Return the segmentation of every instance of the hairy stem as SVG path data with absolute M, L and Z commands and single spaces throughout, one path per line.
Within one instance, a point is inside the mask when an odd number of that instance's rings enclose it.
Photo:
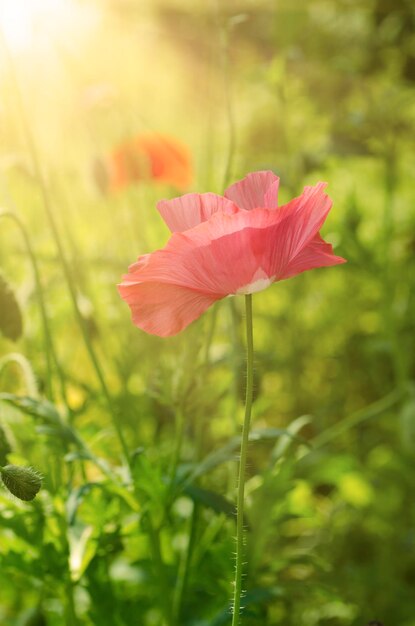
M 238 481 L 237 502 L 236 547 L 236 562 L 234 591 L 232 626 L 237 626 L 239 622 L 241 607 L 242 584 L 244 553 L 244 505 L 245 473 L 247 452 L 251 415 L 253 391 L 253 335 L 252 312 L 252 295 L 245 295 L 246 315 L 247 362 L 246 398 L 245 403 L 245 412 L 242 435 Z

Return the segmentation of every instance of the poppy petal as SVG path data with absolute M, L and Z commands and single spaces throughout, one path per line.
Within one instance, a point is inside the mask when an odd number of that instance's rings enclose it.
M 324 241 L 318 233 L 307 246 L 303 248 L 299 254 L 289 263 L 280 279 L 286 279 L 308 270 L 326 266 L 331 266 L 344 263 L 347 261 L 341 257 L 334 255 L 332 245 Z
M 206 193 L 202 194 L 186 194 L 180 197 L 169 200 L 163 200 L 157 203 L 157 208 L 167 225 L 172 232 L 181 232 L 189 229 L 207 220 L 216 212 L 221 211 L 227 213 L 235 213 L 238 209 L 234 203 L 223 197 L 213 193 Z
M 177 334 L 206 311 L 218 298 L 190 289 L 172 284 L 152 282 L 139 283 L 127 281 L 117 287 L 121 296 L 130 306 L 133 322 L 136 326 L 148 333 L 164 337 Z
M 314 186 L 305 187 L 302 194 L 285 205 L 282 206 L 277 210 L 281 217 L 281 223 L 282 229 L 280 236 L 282 246 L 275 251 L 280 256 L 281 266 L 279 267 L 284 267 L 299 254 L 302 249 L 309 244 L 321 228 L 332 206 L 332 200 L 324 193 L 327 183 L 320 182 Z
M 240 209 L 251 210 L 258 207 L 273 208 L 277 208 L 277 195 L 279 182 L 279 178 L 271 171 L 259 171 L 247 175 L 241 180 L 227 188 L 225 192 L 225 197 L 233 201 Z M 265 199 L 267 192 L 269 193 Z
M 262 206 L 266 208 L 278 208 L 278 198 L 279 182 L 278 178 L 268 189 L 264 195 L 264 202 Z
M 316 200 L 315 196 L 323 196 L 324 185 L 308 191 L 305 200 L 298 199 L 276 211 L 272 209 L 254 209 L 250 211 L 240 211 L 232 215 L 217 212 L 207 221 L 183 233 L 174 233 L 165 248 L 141 258 L 131 268 L 134 281 L 169 283 L 189 288 L 217 297 L 240 293 L 251 293 L 285 277 L 290 270 L 290 264 L 316 235 L 330 208 L 325 199 Z M 311 256 L 314 251 L 321 261 L 321 245 L 310 249 L 310 255 L 305 255 L 297 272 L 305 271 L 304 263 L 312 262 Z M 323 248 L 324 255 L 328 255 L 328 248 Z
M 241 210 L 231 203 L 230 212 L 218 210 L 207 220 L 183 232 L 174 232 L 164 249 L 141 257 L 130 268 L 130 272 L 119 287 L 120 294 L 131 307 L 135 324 L 148 332 L 163 336 L 167 336 L 179 332 L 200 315 L 214 302 L 228 295 L 253 293 L 266 288 L 273 282 L 287 278 L 312 268 L 343 263 L 344 259 L 333 255 L 332 247 L 321 238 L 319 231 L 325 220 L 332 204 L 330 199 L 324 192 L 326 183 L 319 183 L 313 187 L 306 187 L 301 195 L 280 208 L 254 208 L 250 210 Z M 194 204 L 194 193 L 189 205 L 185 203 L 181 209 Z
M 155 282 L 175 284 L 218 297 L 236 293 L 238 289 L 249 283 L 269 254 L 269 245 L 275 245 L 275 238 L 269 230 L 279 224 L 280 219 L 277 210 L 257 209 L 253 211 L 239 211 L 231 216 L 220 212 L 216 213 L 207 221 L 183 233 L 173 233 L 166 247 L 140 259 L 130 267 L 130 274 L 124 277 L 127 281 L 132 280 L 136 282 Z

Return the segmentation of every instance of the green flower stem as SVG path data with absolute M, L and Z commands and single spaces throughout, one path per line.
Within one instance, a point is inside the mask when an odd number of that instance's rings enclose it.
M 253 392 L 253 335 L 252 312 L 252 294 L 245 295 L 246 318 L 247 360 L 247 370 L 245 412 L 242 435 L 238 481 L 237 502 L 236 547 L 236 562 L 233 609 L 232 626 L 238 626 L 239 622 L 241 607 L 242 584 L 244 547 L 244 501 L 245 473 L 247 452 L 251 415 Z
M 31 159 L 35 176 L 39 186 L 43 203 L 53 238 L 55 242 L 59 258 L 67 284 L 77 321 L 89 356 L 101 388 L 104 397 L 127 464 L 131 469 L 131 461 L 126 441 L 120 425 L 120 421 L 107 385 L 102 368 L 91 341 L 85 322 L 78 305 L 76 286 L 65 254 L 54 216 L 54 212 L 45 180 L 42 172 L 36 144 L 29 125 L 13 60 L 3 35 L 0 29 L 0 41 L 4 50 L 10 71 L 23 130 Z
M 239 391 L 241 352 L 242 348 L 241 341 L 239 334 L 239 321 L 235 303 L 235 298 L 228 298 L 229 314 L 229 332 L 231 343 L 231 349 L 230 360 L 232 373 L 231 392 L 231 405 L 232 425 L 233 435 L 237 436 L 239 432 L 238 414 L 238 410 L 240 402 L 240 395 Z M 231 464 L 229 468 L 228 479 L 228 492 L 233 496 L 235 484 L 237 480 L 237 468 L 235 464 Z

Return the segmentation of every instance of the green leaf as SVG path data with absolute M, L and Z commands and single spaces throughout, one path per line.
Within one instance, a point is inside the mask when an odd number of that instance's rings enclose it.
M 186 484 L 191 483 L 197 478 L 206 473 L 212 470 L 221 464 L 230 461 L 235 461 L 237 458 L 236 453 L 239 451 L 241 443 L 241 436 L 234 437 L 224 446 L 206 456 L 200 463 L 193 467 L 193 470 L 187 479 Z M 272 428 L 268 428 L 252 430 L 249 435 L 249 443 L 255 443 L 283 438 L 286 442 L 295 439 L 300 439 L 297 435 L 298 430 L 306 423 L 310 420 L 303 417 L 295 421 L 302 420 L 298 425 L 297 430 L 294 426 L 294 422 L 288 429 Z
M 7 402 L 24 413 L 36 418 L 40 418 L 45 424 L 37 426 L 37 433 L 53 437 L 58 437 L 67 442 L 78 444 L 78 440 L 73 430 L 64 422 L 55 406 L 46 400 L 35 399 L 28 396 L 20 396 L 9 393 L 0 393 L 0 400 Z
M 214 510 L 216 513 L 223 513 L 229 517 L 235 518 L 236 509 L 235 504 L 230 501 L 220 494 L 212 491 L 201 488 L 195 485 L 189 485 L 184 489 L 184 493 L 190 497 L 194 501 Z
M 294 440 L 300 441 L 300 442 L 308 447 L 310 447 L 307 441 L 298 435 L 298 434 L 302 428 L 311 422 L 312 418 L 308 415 L 304 415 L 297 418 L 290 423 L 285 432 L 283 437 L 279 439 L 274 448 L 272 454 L 272 462 L 275 462 L 284 455 L 287 450 L 293 441 Z
M 18 626 L 47 626 L 46 618 L 40 607 L 35 608 L 30 608 L 24 611 L 19 617 Z
M 59 413 L 55 406 L 46 400 L 41 400 L 29 397 L 30 396 L 20 396 L 10 393 L 0 393 L 0 399 L 11 404 L 16 408 L 27 414 L 35 417 L 39 417 L 48 423 L 56 425 L 61 424 L 61 418 Z
M 14 293 L 2 275 L 0 273 L 0 331 L 6 338 L 16 342 L 22 334 L 23 327 L 21 311 L 16 299 Z
M 89 482 L 84 484 L 78 488 L 72 490 L 67 500 L 66 507 L 67 521 L 70 526 L 75 524 L 78 509 L 84 498 L 84 497 L 90 493 L 92 489 L 96 488 L 100 489 L 104 489 L 103 485 L 99 483 L 95 483 Z
M 94 529 L 92 525 L 88 525 L 81 530 L 72 528 L 68 534 L 69 536 L 69 546 L 70 548 L 69 563 L 72 581 L 75 582 L 79 581 L 96 553 L 98 546 L 98 542 L 93 539 L 93 533 Z

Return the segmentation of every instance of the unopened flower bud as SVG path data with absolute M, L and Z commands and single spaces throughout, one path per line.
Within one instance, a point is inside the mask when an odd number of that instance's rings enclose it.
M 20 500 L 27 501 L 33 500 L 41 487 L 41 476 L 37 471 L 29 467 L 22 467 L 14 465 L 7 465 L 4 467 L 0 468 L 1 477 L 4 484 L 9 491 Z
M 5 431 L 1 425 L 0 426 L 0 465 L 2 465 L 7 462 L 7 456 L 12 450 L 7 436 Z

